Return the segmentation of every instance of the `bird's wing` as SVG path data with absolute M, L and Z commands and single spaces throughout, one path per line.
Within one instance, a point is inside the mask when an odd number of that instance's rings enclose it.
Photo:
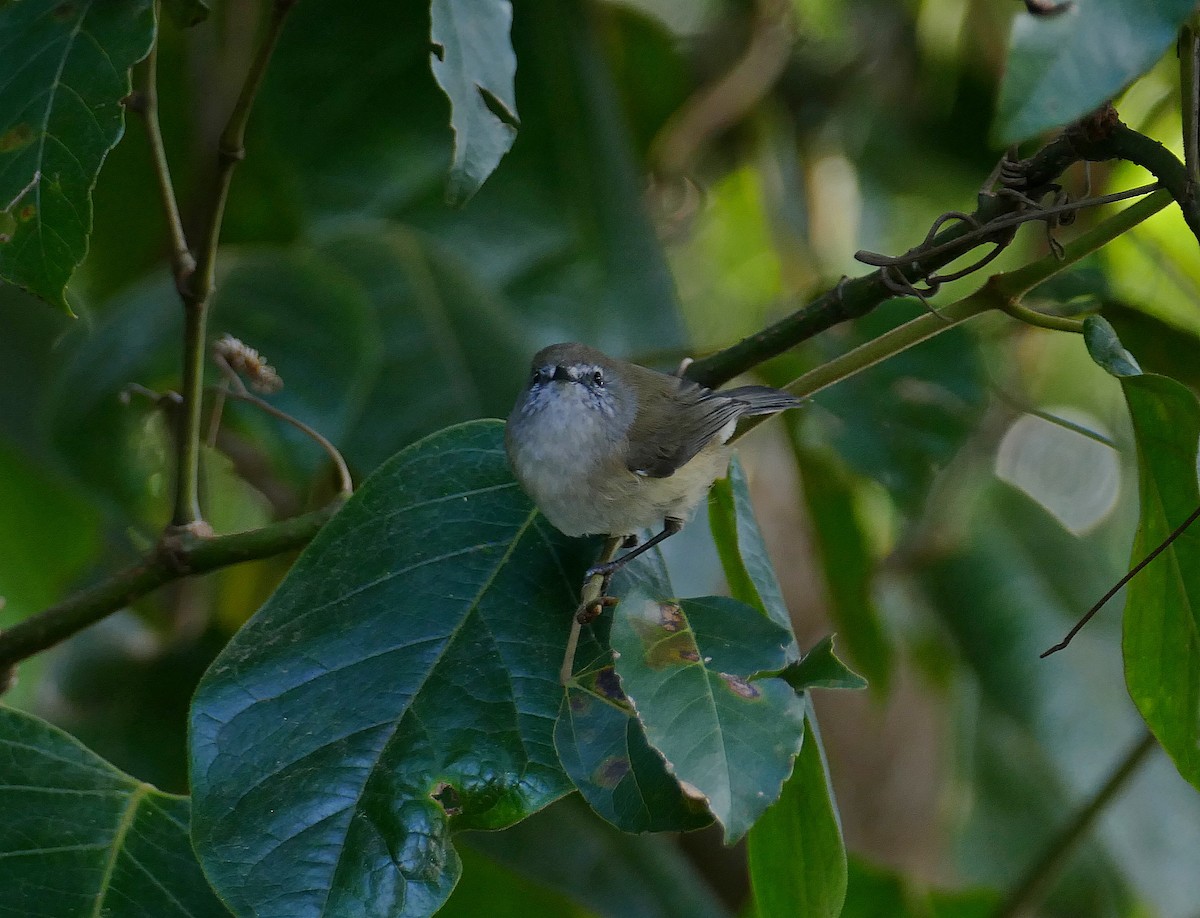
M 747 404 L 689 382 L 662 375 L 665 385 L 677 389 L 673 397 L 651 400 L 652 406 L 640 409 L 629 435 L 628 468 L 638 474 L 659 478 L 668 477 L 690 460 L 731 421 L 746 413 Z

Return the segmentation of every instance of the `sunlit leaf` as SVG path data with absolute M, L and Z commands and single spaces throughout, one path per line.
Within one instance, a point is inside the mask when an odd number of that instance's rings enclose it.
M 125 126 L 122 100 L 130 93 L 130 68 L 147 54 L 155 32 L 151 0 L 24 0 L 0 5 L 0 210 L 9 220 L 0 229 L 0 277 L 24 287 L 54 305 L 68 310 L 65 294 L 67 281 L 86 253 L 92 220 L 91 191 L 107 152 L 120 140 Z
M 651 745 L 665 757 L 668 769 L 693 792 L 703 795 L 730 842 L 740 838 L 765 808 L 777 798 L 803 737 L 804 702 L 784 682 L 774 679 L 748 680 L 754 673 L 783 666 L 792 634 L 743 603 L 722 596 L 664 602 L 635 589 L 618 603 L 610 636 L 622 689 L 637 712 Z
M 1131 581 L 1127 589 L 1123 633 L 1126 683 L 1133 701 L 1185 780 L 1200 788 L 1200 527 L 1188 528 Z M 1122 379 L 1138 449 L 1141 519 L 1132 550 L 1132 563 L 1139 562 L 1200 506 L 1200 491 L 1197 486 L 1197 446 L 1200 441 L 1200 407 L 1194 394 L 1180 384 L 1163 376 L 1145 375 Z
M 428 915 L 449 895 L 461 870 L 450 835 L 455 829 L 496 828 L 518 821 L 571 789 L 554 753 L 552 729 L 562 698 L 558 672 L 578 583 L 587 564 L 588 543 L 562 537 L 540 519 L 507 470 L 500 422 L 486 421 L 449 428 L 397 454 L 371 477 L 305 551 L 272 598 L 229 644 L 202 681 L 193 705 L 190 734 L 196 845 L 211 881 L 239 916 L 358 915 Z
M 1014 20 L 1006 69 L 997 106 L 995 133 L 1001 146 L 1015 143 L 1079 118 L 1116 95 L 1128 84 L 1152 67 L 1174 41 L 1179 28 L 1195 8 L 1194 0 L 1075 0 L 1053 15 L 1036 16 L 1022 10 Z
M 818 738 L 810 722 L 806 719 L 803 743 L 792 774 L 785 784 L 780 797 L 753 826 L 747 837 L 748 861 L 756 913 L 760 918 L 788 915 L 835 918 L 840 915 L 847 887 L 847 861 L 837 811 Z
M 15 916 L 51 916 L 100 915 L 122 918 L 212 918 L 228 915 L 205 881 L 188 838 L 188 799 L 165 794 L 123 773 L 61 731 L 29 715 L 0 706 L 0 860 L 3 864 L 4 890 L 0 911 Z
M 470 199 L 507 153 L 516 137 L 517 120 L 514 79 L 517 63 L 509 35 L 512 21 L 512 6 L 509 0 L 433 0 L 431 10 L 431 66 L 435 77 L 451 102 L 451 124 L 454 134 L 454 148 L 446 195 L 449 204 L 461 205 Z

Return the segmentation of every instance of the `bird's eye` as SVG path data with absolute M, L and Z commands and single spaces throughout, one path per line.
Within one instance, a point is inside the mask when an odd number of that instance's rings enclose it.
M 592 376 L 593 382 L 596 387 L 604 387 L 604 378 L 601 370 L 598 369 L 593 372 Z

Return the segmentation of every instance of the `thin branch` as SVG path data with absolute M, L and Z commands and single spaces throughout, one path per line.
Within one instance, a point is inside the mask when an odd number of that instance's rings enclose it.
M 1198 507 L 1155 548 L 1132 568 L 1092 606 L 1068 632 L 1064 639 L 1039 655 L 1043 659 L 1066 648 L 1074 638 L 1113 596 L 1166 549 L 1200 518 L 1200 507 Z
M 244 158 L 245 131 L 253 105 L 288 12 L 296 0 L 275 0 L 266 30 L 218 144 L 218 171 L 205 225 L 195 256 L 196 268 L 180 291 L 185 310 L 182 396 L 183 400 L 178 441 L 175 505 L 172 521 L 174 527 L 190 529 L 202 535 L 206 530 L 198 500 L 199 465 L 203 388 L 203 374 L 208 307 L 214 286 L 216 256 L 225 207 L 235 166 Z
M 1086 838 L 1099 816 L 1125 787 L 1157 744 L 1153 735 L 1147 730 L 1144 735 L 1130 748 L 1117 764 L 1104 783 L 1063 828 L 1045 847 L 1040 857 L 1035 861 L 992 914 L 992 918 L 1012 918 L 1017 915 L 1030 913 L 1031 908 L 1039 902 L 1052 882 Z
M 910 292 L 912 284 L 927 278 L 981 244 L 1000 241 L 1020 223 L 1078 209 L 1079 203 L 1056 205 L 1029 213 L 1029 203 L 1052 191 L 1054 181 L 1073 163 L 1123 158 L 1149 169 L 1181 208 L 1189 225 L 1200 239 L 1200 200 L 1187 181 L 1183 163 L 1158 143 L 1122 124 L 1111 107 L 1105 107 L 1071 128 L 1032 157 L 1018 164 L 1004 164 L 998 172 L 1004 183 L 1000 193 L 982 193 L 975 212 L 964 215 L 891 264 L 862 277 L 844 280 L 784 319 L 726 349 L 697 360 L 688 370 L 688 377 L 707 386 L 717 386 L 841 322 L 865 315 L 887 299 Z M 1034 274 L 1049 276 L 1058 270 L 1041 265 L 1030 277 L 1026 290 L 1040 282 Z M 1158 191 L 1147 198 L 1155 212 L 1170 202 Z M 1143 219 L 1145 211 L 1135 205 L 1122 212 Z M 1146 187 L 1118 193 L 1122 197 L 1145 193 Z M 1067 245 L 1065 264 L 1070 262 L 1071 245 Z
M 152 167 L 159 190 L 159 194 L 164 210 L 171 247 L 172 272 L 178 288 L 182 289 L 195 269 L 195 260 L 188 245 L 166 154 L 159 118 L 157 83 L 158 41 L 156 37 L 147 57 L 145 67 L 145 81 L 139 105 L 130 107 L 142 115 L 150 151 Z M 156 22 L 161 14 L 160 4 L 155 4 Z
M 200 574 L 247 561 L 271 557 L 303 546 L 314 537 L 341 505 L 340 499 L 321 509 L 251 531 L 204 539 L 189 537 L 170 536 L 135 564 L 0 633 L 0 672 L 28 657 L 47 649 L 167 583 L 188 576 Z
M 1200 13 L 1181 29 L 1179 42 L 1182 130 L 1184 157 L 1187 180 L 1192 187 L 1192 195 L 1200 194 L 1200 138 Z
M 353 481 L 347 465 L 337 448 L 325 437 L 310 426 L 244 389 L 229 388 L 221 390 L 223 396 L 248 403 L 296 428 L 318 444 L 327 455 L 337 471 L 341 496 L 349 496 L 353 491 Z

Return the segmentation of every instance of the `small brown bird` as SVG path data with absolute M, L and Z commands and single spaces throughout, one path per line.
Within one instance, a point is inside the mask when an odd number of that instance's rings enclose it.
M 714 391 L 687 380 L 610 357 L 578 342 L 546 347 L 534 356 L 528 381 L 509 416 L 506 429 L 506 449 L 517 480 L 549 521 L 566 535 L 604 534 L 628 537 L 646 528 L 664 528 L 653 538 L 619 558 L 591 569 L 587 576 L 611 574 L 634 557 L 679 531 L 717 478 L 726 473 L 731 448 L 727 445 L 741 418 L 780 412 L 800 405 L 803 401 L 781 390 L 757 385 Z

